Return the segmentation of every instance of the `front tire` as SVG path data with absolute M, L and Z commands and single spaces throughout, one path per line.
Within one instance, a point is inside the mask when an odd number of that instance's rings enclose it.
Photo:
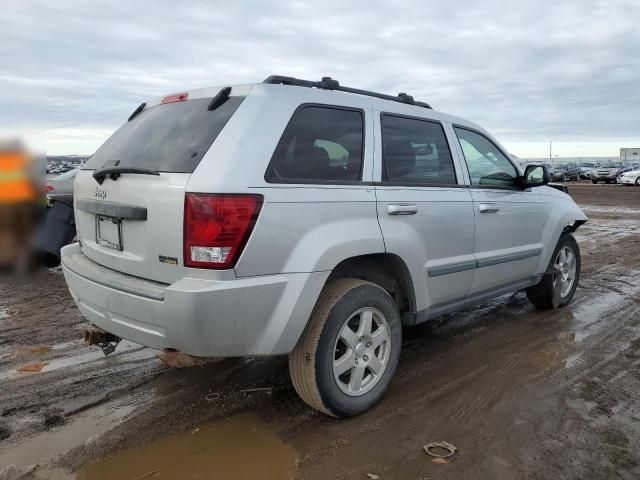
M 551 258 L 547 271 L 552 273 L 546 273 L 540 283 L 525 290 L 528 298 L 538 309 L 554 309 L 564 307 L 570 303 L 575 293 L 579 280 L 581 268 L 581 259 L 579 247 L 574 237 L 569 233 L 563 233 Z
M 638 186 L 640 186 L 640 177 L 638 177 L 635 181 L 635 185 Z
M 389 294 L 376 284 L 356 279 L 339 279 L 325 286 L 312 313 L 310 320 L 295 348 L 289 356 L 290 375 L 296 392 L 311 407 L 330 416 L 348 418 L 363 412 L 378 402 L 386 390 L 395 371 L 399 360 L 402 338 L 401 322 L 396 304 Z
M 599 182 L 596 180 L 592 180 L 592 184 L 596 184 Z

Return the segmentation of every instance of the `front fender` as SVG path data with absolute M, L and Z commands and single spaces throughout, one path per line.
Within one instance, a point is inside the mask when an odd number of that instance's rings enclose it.
M 554 197 L 552 206 L 544 228 L 542 240 L 544 247 L 537 270 L 537 274 L 544 274 L 550 261 L 562 233 L 566 231 L 573 232 L 589 219 L 570 196 L 557 191 L 550 196 Z

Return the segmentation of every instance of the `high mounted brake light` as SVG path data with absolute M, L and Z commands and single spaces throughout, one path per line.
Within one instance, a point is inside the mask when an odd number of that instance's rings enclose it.
M 192 194 L 188 193 L 185 198 L 184 231 L 184 263 L 185 267 L 216 269 L 229 269 L 234 267 L 252 231 L 262 206 L 263 199 L 261 195 L 221 194 Z
M 180 93 L 172 95 L 167 96 L 162 99 L 161 104 L 180 102 L 186 101 L 188 98 L 188 94 L 189 93 L 185 92 L 184 93 Z

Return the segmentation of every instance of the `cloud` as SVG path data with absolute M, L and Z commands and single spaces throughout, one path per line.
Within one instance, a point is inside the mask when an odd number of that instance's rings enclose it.
M 508 143 L 556 140 L 592 141 L 639 137 L 640 71 L 640 30 L 635 22 L 640 16 L 640 4 L 635 1 L 566 0 L 562 2 L 498 1 L 373 1 L 365 3 L 328 0 L 320 3 L 297 1 L 176 2 L 155 0 L 123 2 L 66 0 L 62 3 L 39 0 L 7 0 L 0 23 L 3 34 L 3 67 L 0 71 L 0 123 L 11 123 L 16 118 L 57 131 L 78 132 L 78 147 L 93 149 L 122 122 L 141 101 L 153 96 L 209 85 L 259 81 L 273 73 L 316 79 L 329 74 L 346 85 L 392 93 L 405 91 L 443 111 L 471 118 Z M 64 142 L 52 143 L 51 149 L 73 148 L 74 140 L 66 137 Z

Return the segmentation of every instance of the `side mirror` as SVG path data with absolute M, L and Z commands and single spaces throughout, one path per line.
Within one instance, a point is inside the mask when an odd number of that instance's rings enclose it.
M 521 185 L 525 188 L 535 187 L 547 185 L 549 181 L 549 173 L 547 167 L 543 165 L 528 165 L 525 170 L 524 174 L 521 180 Z

